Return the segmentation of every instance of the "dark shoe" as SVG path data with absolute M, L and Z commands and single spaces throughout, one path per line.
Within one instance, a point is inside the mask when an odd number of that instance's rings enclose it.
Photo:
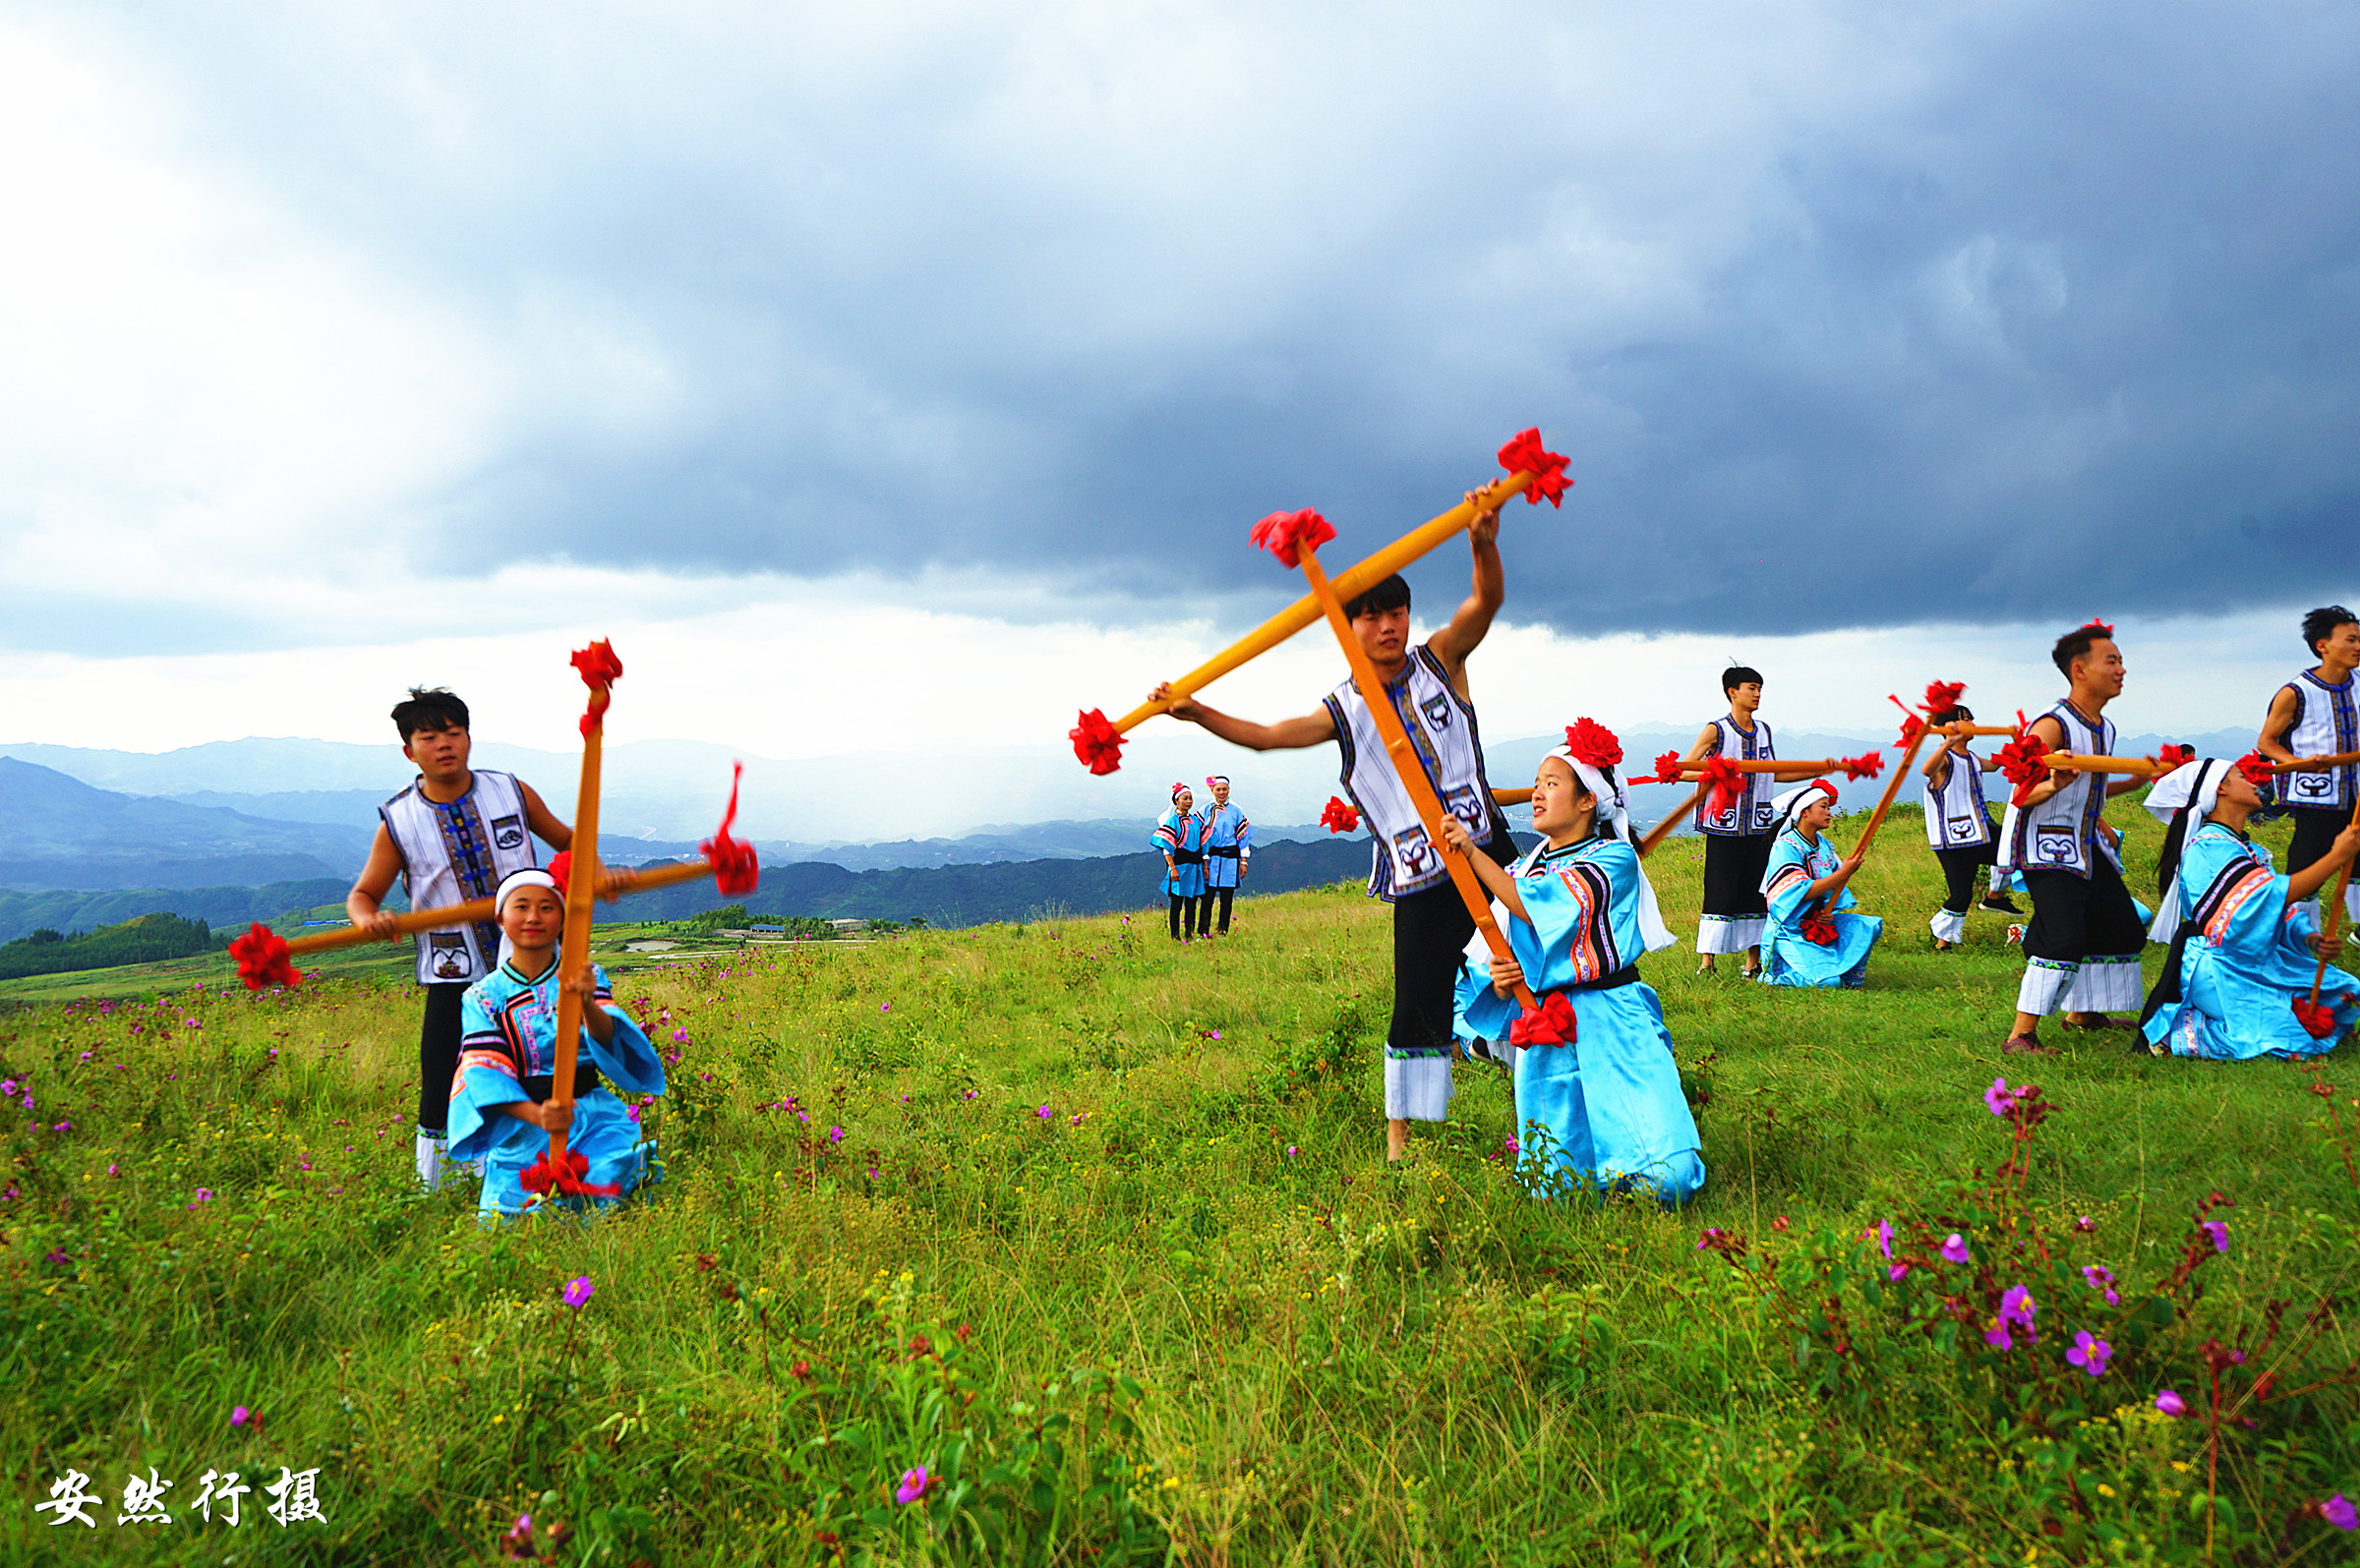
M 2004 896 L 1988 896 L 1980 900 L 1976 907 L 1989 911 L 2011 914 L 2021 914 L 2022 910 Z
M 2012 1036 L 2003 1042 L 2001 1049 L 2003 1055 L 2035 1055 L 2053 1056 L 2058 1054 L 2055 1048 L 2044 1045 L 2036 1036 Z
M 2068 1016 L 2059 1016 L 2059 1027 L 2068 1031 L 2096 1031 L 2135 1028 L 2136 1024 L 2099 1013 L 2088 1021 L 2078 1021 Z
M 1759 964 L 1748 967 L 1740 967 L 1740 979 L 1751 980 L 1759 980 L 1763 971 Z
M 1933 952 L 1940 953 L 1957 949 L 1961 944 L 1936 937 L 1933 941 Z

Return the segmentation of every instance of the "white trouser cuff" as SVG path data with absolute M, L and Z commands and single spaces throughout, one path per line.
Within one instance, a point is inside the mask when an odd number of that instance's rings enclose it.
M 1400 1058 L 1388 1056 L 1385 1062 L 1386 1114 L 1387 1118 L 1441 1122 L 1447 1118 L 1447 1105 L 1452 1093 L 1450 1063 L 1446 1056 Z
M 1941 941 L 1955 943 L 1963 941 L 1967 926 L 1966 914 L 1939 908 L 1930 919 L 1929 924 L 1935 938 Z
M 1760 944 L 1767 923 L 1764 917 L 1731 917 L 1708 915 L 1701 917 L 1696 950 L 1701 955 L 1740 954 Z
M 2140 960 L 2137 956 L 2094 956 L 2085 958 L 2073 985 L 2066 992 L 2061 1005 L 2069 1013 L 2138 1012 L 2142 1006 L 2144 993 Z
M 2043 1016 L 2056 1010 L 2061 999 L 2076 980 L 2081 966 L 2076 963 L 2035 958 L 2027 959 L 2027 966 L 2021 982 L 2017 1007 L 2019 1012 L 2036 1016 Z
M 431 1192 L 439 1190 L 445 1167 L 446 1134 L 420 1130 L 416 1135 L 414 1148 L 416 1172 L 424 1188 Z

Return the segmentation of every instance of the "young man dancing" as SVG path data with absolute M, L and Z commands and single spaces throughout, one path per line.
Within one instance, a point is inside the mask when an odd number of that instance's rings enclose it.
M 2354 671 L 2360 665 L 2360 616 L 2338 604 L 2311 610 L 2301 623 L 2303 640 L 2319 663 L 2274 693 L 2257 742 L 2257 752 L 2276 763 L 2309 763 L 2315 766 L 2282 776 L 2276 793 L 2291 809 L 2294 831 L 2287 857 L 2287 875 L 2299 874 L 2322 858 L 2350 821 L 2360 782 L 2360 764 L 2324 765 L 2322 759 L 2360 750 L 2360 711 L 2356 711 Z M 2360 881 L 2347 890 L 2347 911 L 2360 922 Z
M 1335 741 L 1341 753 L 1341 786 L 1370 828 L 1374 849 L 1369 894 L 1392 903 L 1395 993 L 1386 1045 L 1386 1091 L 1389 1159 L 1406 1156 L 1409 1120 L 1444 1121 L 1449 1096 L 1455 984 L 1463 949 L 1475 930 L 1474 922 L 1398 778 L 1364 697 L 1348 675 L 1314 713 L 1266 725 L 1229 716 L 1193 699 L 1174 700 L 1168 712 L 1235 744 L 1259 751 L 1307 748 Z M 1414 648 L 1409 643 L 1411 590 L 1397 574 L 1345 603 L 1352 632 L 1371 662 L 1445 810 L 1464 825 L 1474 845 L 1502 865 L 1515 856 L 1506 821 L 1493 802 L 1465 669 L 1466 659 L 1486 635 L 1504 594 L 1497 509 L 1477 513 L 1470 525 L 1472 589 L 1447 625 Z M 1158 685 L 1150 700 L 1169 701 L 1169 685 Z
M 1208 900 L 1217 905 L 1217 934 L 1226 935 L 1230 929 L 1233 900 L 1244 876 L 1250 868 L 1253 827 L 1240 808 L 1230 802 L 1231 783 L 1226 776 L 1212 775 L 1206 780 L 1213 804 L 1202 814 L 1206 825 L 1204 844 Z
M 2147 781 L 2130 775 L 2108 784 L 2106 777 L 2057 769 L 2009 806 L 2003 825 L 1999 864 L 2022 873 L 2035 909 L 2022 944 L 2027 960 L 2015 1019 L 2003 1052 L 2054 1054 L 2036 1037 L 2039 1018 L 2063 1007 L 2066 1028 L 2135 1027 L 2107 1016 L 2111 1009 L 2138 1010 L 2143 996 L 2141 959 L 2147 933 L 2123 881 L 2115 845 L 2100 830 L 2105 799 L 2140 788 Z M 2123 690 L 2126 668 L 2108 626 L 2094 621 L 2062 636 L 2052 647 L 2052 662 L 2069 682 L 2070 693 L 2029 726 L 2043 751 L 2111 756 L 2116 729 L 2102 711 Z
M 571 829 L 556 818 L 533 789 L 509 774 L 470 769 L 471 738 L 467 706 L 448 690 L 415 688 L 391 712 L 407 757 L 421 772 L 411 786 L 384 803 L 366 864 L 346 898 L 350 922 L 395 941 L 393 918 L 380 907 L 396 875 L 402 877 L 412 908 L 441 907 L 494 896 L 503 876 L 538 865 L 533 837 L 559 851 L 570 846 Z M 490 921 L 417 933 L 416 978 L 425 993 L 420 1044 L 420 1093 L 415 1149 L 418 1176 L 430 1191 L 439 1188 L 444 1168 L 451 1083 L 461 1048 L 461 1002 L 471 984 L 498 970 L 501 931 Z
M 1712 971 L 1717 955 L 1743 953 L 1742 976 L 1755 979 L 1760 973 L 1760 945 L 1768 912 L 1761 886 L 1778 829 L 1772 802 L 1776 783 L 1804 781 L 1815 777 L 1811 766 L 1746 776 L 1746 790 L 1727 809 L 1714 814 L 1704 800 L 1696 807 L 1695 826 L 1705 842 L 1701 919 L 1697 942 L 1700 974 Z M 1776 759 L 1771 726 L 1754 718 L 1762 701 L 1762 674 L 1749 667 L 1736 666 L 1722 671 L 1721 683 L 1730 714 L 1703 726 L 1683 760 L 1694 762 L 1725 755 L 1737 761 L 1767 761 Z

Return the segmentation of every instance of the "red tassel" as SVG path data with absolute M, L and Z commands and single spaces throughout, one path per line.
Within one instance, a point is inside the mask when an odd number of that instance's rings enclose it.
M 594 690 L 609 685 L 623 673 L 623 667 L 608 641 L 598 639 L 584 649 L 574 652 L 570 657 L 570 662 L 580 674 L 586 685 Z
M 2334 1010 L 2326 1004 L 2314 1002 L 2308 998 L 2298 996 L 2292 1000 L 2292 1008 L 2298 1019 L 2313 1038 L 2326 1038 L 2335 1032 L 2337 1026 Z
M 1575 760 L 1594 768 L 1606 768 L 1620 764 L 1624 756 L 1622 744 L 1614 732 L 1584 716 L 1565 729 L 1566 744 L 1571 755 Z
M 2174 769 L 2196 759 L 2193 746 L 2167 743 L 2159 748 L 2154 760 L 2163 768 Z
M 1747 776 L 1736 766 L 1735 762 L 1724 756 L 1716 756 L 1703 761 L 1703 781 L 1709 791 L 1706 801 L 1706 815 L 1718 815 L 1731 809 L 1745 795 L 1748 785 Z
M 1333 835 L 1357 831 L 1360 824 L 1359 814 L 1355 809 L 1338 797 L 1331 796 L 1323 811 L 1320 821 L 1321 825 Z
M 247 933 L 233 940 L 228 947 L 241 980 L 251 991 L 272 986 L 295 986 L 301 983 L 301 975 L 293 964 L 286 941 L 264 924 L 255 921 Z
M 1675 750 L 1666 752 L 1655 759 L 1653 783 L 1680 783 L 1682 769 L 1683 765 L 1681 752 Z
M 570 849 L 560 851 L 553 856 L 546 870 L 557 885 L 557 890 L 561 900 L 568 896 L 572 855 Z
M 1924 713 L 1929 717 L 1956 709 L 1966 689 L 1966 683 L 1935 680 L 1927 684 L 1921 706 Z
M 2080 629 L 2094 630 L 2110 638 L 2114 629 L 2112 624 L 2105 622 L 2094 616 Z
M 2045 746 L 2032 733 L 2020 710 L 2018 733 L 2000 748 L 1994 756 L 2000 772 L 2016 785 L 2012 803 L 2022 806 L 2032 790 L 2050 776 L 2050 770 L 2039 759 L 2046 754 Z
M 1804 938 L 1814 944 L 1825 947 L 1835 945 L 1839 933 L 1830 918 L 1820 914 L 1808 914 L 1800 922 L 1800 929 Z
M 742 762 L 734 762 L 733 782 L 723 817 L 713 838 L 700 844 L 700 852 L 715 869 L 717 893 L 727 896 L 742 896 L 758 891 L 760 869 L 755 851 L 751 845 L 731 836 L 738 803 L 738 787 L 742 773 Z
M 1250 532 L 1250 542 L 1272 552 L 1283 565 L 1293 569 L 1300 564 L 1299 551 L 1306 547 L 1316 550 L 1335 538 L 1335 532 L 1316 510 L 1306 508 L 1292 513 L 1273 512 L 1255 524 Z
M 1519 472 L 1530 472 L 1535 476 L 1524 494 L 1528 502 L 1534 504 L 1546 497 L 1554 507 L 1562 505 L 1562 496 L 1572 483 L 1564 473 L 1570 459 L 1564 455 L 1545 450 L 1537 427 L 1517 434 L 1498 450 L 1498 461 L 1511 476 Z
M 1839 759 L 1848 780 L 1874 779 L 1880 777 L 1883 764 L 1881 752 L 1872 751 L 1853 758 Z
M 1068 732 L 1077 758 L 1087 766 L 1092 775 L 1103 776 L 1118 770 L 1121 763 L 1120 751 L 1126 739 L 1104 716 L 1100 709 L 1079 712 L 1077 726 Z
M 1566 995 L 1561 991 L 1551 991 L 1540 999 L 1541 1005 L 1538 1011 L 1521 1013 L 1510 1024 L 1509 1039 L 1513 1046 L 1547 1045 L 1560 1046 L 1575 1043 L 1577 1034 L 1576 1016 Z
M 519 1175 L 520 1184 L 529 1191 L 546 1194 L 553 1191 L 585 1196 L 618 1196 L 620 1191 L 620 1184 L 593 1184 L 582 1180 L 587 1170 L 587 1158 L 580 1151 L 568 1148 L 561 1168 L 554 1168 L 550 1161 L 550 1149 L 545 1147 L 538 1159 Z

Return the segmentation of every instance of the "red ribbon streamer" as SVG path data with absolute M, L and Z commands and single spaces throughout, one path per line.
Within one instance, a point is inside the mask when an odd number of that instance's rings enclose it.
M 739 784 L 742 774 L 742 762 L 734 762 L 732 786 L 722 819 L 713 838 L 700 844 L 700 851 L 714 868 L 717 892 L 725 896 L 742 896 L 755 892 L 759 886 L 760 868 L 755 850 L 748 842 L 732 839 L 731 832 L 738 811 Z

